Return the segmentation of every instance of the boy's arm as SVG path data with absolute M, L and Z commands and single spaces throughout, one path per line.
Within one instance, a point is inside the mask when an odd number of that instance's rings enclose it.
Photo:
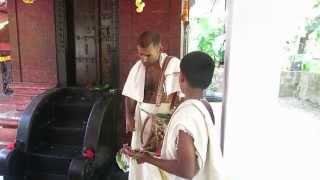
M 154 165 L 170 173 L 184 178 L 191 179 L 195 176 L 199 169 L 197 162 L 196 156 L 196 152 L 195 148 L 193 144 L 193 138 L 189 135 L 183 131 L 179 131 L 179 139 L 177 151 L 177 159 L 173 160 L 166 160 L 160 159 L 153 157 L 147 153 L 143 153 L 140 157 L 137 158 L 138 162 L 146 162 Z

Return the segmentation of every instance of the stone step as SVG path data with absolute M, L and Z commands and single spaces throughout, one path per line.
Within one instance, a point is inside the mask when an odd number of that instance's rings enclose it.
M 0 142 L 5 142 L 3 143 L 9 142 L 11 142 L 9 143 L 15 142 L 16 138 L 17 130 L 16 128 L 8 128 L 0 127 Z
M 32 98 L 31 96 L 15 95 L 11 95 L 13 96 L 0 96 L 0 113 L 3 113 L 11 111 L 20 110 L 18 111 L 23 111 L 30 102 L 31 102 Z
M 44 92 L 49 89 L 53 88 L 54 86 L 52 85 L 40 83 L 14 83 L 10 85 L 10 89 L 11 87 L 15 96 L 27 96 L 32 97 L 40 94 Z
M 6 145 L 14 142 L 16 138 L 17 129 L 18 127 L 18 123 L 22 113 L 31 102 L 33 97 L 37 95 L 42 93 L 48 89 L 55 87 L 46 83 L 23 83 L 16 83 L 10 84 L 10 88 L 14 89 L 14 93 L 10 96 L 6 96 L 0 95 L 0 147 L 5 147 Z
M 37 95 L 41 94 L 47 90 L 31 90 L 17 89 L 19 90 L 15 89 L 14 90 L 13 95 L 16 96 L 22 96 L 29 97 L 33 97 Z
M 16 142 L 15 141 L 17 132 L 18 124 L 19 120 L 21 116 L 21 113 L 17 112 L 15 113 L 8 114 L 2 113 L 0 115 L 0 147 L 3 147 L 10 143 Z
M 11 142 L 4 142 L 0 141 L 0 149 L 8 147 L 7 146 L 7 145 L 13 143 Z M 1 180 L 1 177 L 0 179 Z
M 17 106 L 15 105 L 17 104 L 9 104 L 1 102 L 1 99 L 0 102 L 0 113 L 8 112 L 11 111 L 15 111 Z
M 31 101 L 32 97 L 20 95 L 19 96 L 17 95 L 13 95 L 11 96 L 0 96 L 0 104 L 6 104 L 10 105 L 15 104 L 23 104 L 27 102 Z
M 51 85 L 42 83 L 14 83 L 9 86 L 14 90 L 14 95 L 17 96 L 27 96 L 32 97 L 40 94 L 44 92 L 49 89 L 53 88 L 55 86 Z
M 18 128 L 18 123 L 19 119 L 14 119 L 4 118 L 0 118 L 0 127 L 5 128 L 16 128 L 14 129 Z
M 10 87 L 14 89 L 21 89 L 38 90 L 45 90 L 55 87 L 55 85 L 53 85 L 46 83 L 39 83 L 23 82 L 15 82 L 11 84 L 10 83 Z

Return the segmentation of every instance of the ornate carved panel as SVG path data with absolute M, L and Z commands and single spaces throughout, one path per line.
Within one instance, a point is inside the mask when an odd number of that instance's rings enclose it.
M 97 64 L 98 66 L 96 50 L 97 52 L 96 39 L 97 33 L 95 25 L 95 1 L 79 0 L 73 1 L 74 9 L 74 26 L 75 48 L 76 74 L 76 80 L 78 85 L 92 85 L 97 83 L 99 75 L 97 74 L 98 72 Z
M 66 11 L 66 7 L 65 0 L 55 0 L 55 20 L 56 40 L 57 58 L 58 80 L 60 85 L 67 85 L 67 52 L 66 48 L 67 44 L 67 26 Z
M 110 83 L 114 85 L 116 83 L 113 81 L 117 80 L 116 74 L 119 72 L 115 71 L 119 68 L 117 68 L 118 40 L 118 32 L 117 25 L 118 23 L 117 18 L 118 20 L 117 12 L 118 8 L 118 4 L 117 0 L 101 0 L 100 3 L 101 10 L 100 13 L 100 33 L 101 51 L 101 55 L 102 75 L 102 83 Z
M 94 0 L 90 1 L 84 0 L 73 0 L 70 7 L 62 6 L 69 0 L 56 0 L 56 11 L 57 15 L 56 20 L 58 55 L 60 58 L 59 62 L 63 62 L 63 57 L 72 58 L 74 62 L 75 70 L 74 70 L 76 85 L 84 86 L 109 83 L 115 86 L 118 79 L 118 68 L 117 64 L 118 58 L 118 34 L 117 30 L 118 18 L 117 14 L 118 4 L 118 0 Z M 74 55 L 66 55 L 65 51 L 74 49 Z M 68 15 L 73 17 L 66 23 L 66 20 Z M 71 15 L 62 14 L 66 12 L 72 12 Z M 67 43 L 66 37 L 72 42 Z M 73 70 L 68 67 L 67 71 Z M 68 62 L 69 58 L 64 61 Z M 69 26 L 71 22 L 73 26 Z

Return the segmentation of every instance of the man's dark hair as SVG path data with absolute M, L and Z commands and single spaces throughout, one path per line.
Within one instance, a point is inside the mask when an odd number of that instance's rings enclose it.
M 141 33 L 137 41 L 137 43 L 140 47 L 145 48 L 149 47 L 151 44 L 156 46 L 160 45 L 160 34 L 157 32 L 150 31 L 146 31 L 142 33 Z
M 190 85 L 194 88 L 199 88 L 204 89 L 208 87 L 211 83 L 214 71 L 215 65 L 213 59 L 207 54 L 203 52 L 197 51 L 189 53 L 182 58 L 180 65 L 181 72 L 186 78 Z

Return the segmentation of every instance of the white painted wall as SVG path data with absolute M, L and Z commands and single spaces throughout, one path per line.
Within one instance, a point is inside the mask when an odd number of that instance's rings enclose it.
M 303 179 L 314 180 L 319 180 L 320 176 L 318 172 L 320 159 L 320 129 L 319 122 L 304 120 L 297 114 L 293 115 L 291 111 L 286 111 L 280 108 L 277 102 L 278 98 L 280 75 L 280 62 L 282 55 L 282 48 L 285 40 L 297 21 L 301 20 L 301 14 L 296 14 L 305 7 L 306 0 L 233 0 L 232 34 L 229 67 L 228 95 L 226 107 L 226 118 L 225 157 L 232 180 L 299 180 Z

